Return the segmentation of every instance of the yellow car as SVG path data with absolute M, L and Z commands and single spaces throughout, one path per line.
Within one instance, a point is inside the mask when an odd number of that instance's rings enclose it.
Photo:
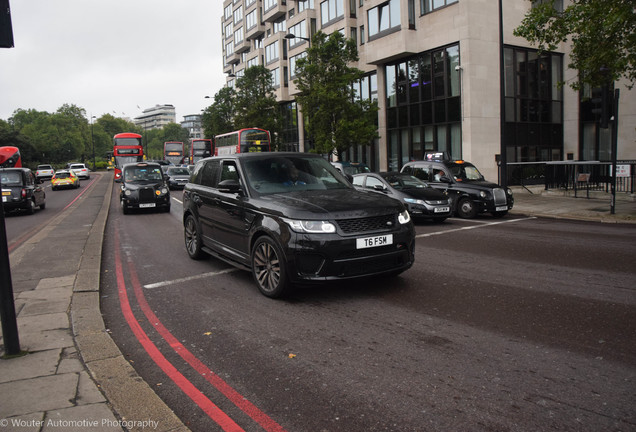
M 56 190 L 62 188 L 80 188 L 80 181 L 76 174 L 71 170 L 57 170 L 51 180 L 51 186 L 52 190 Z

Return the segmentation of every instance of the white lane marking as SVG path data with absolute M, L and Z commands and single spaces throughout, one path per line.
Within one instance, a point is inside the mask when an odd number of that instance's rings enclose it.
M 183 204 L 183 202 L 174 197 L 171 198 L 180 204 Z
M 147 289 L 152 289 L 185 282 L 211 277 L 232 272 L 239 270 L 235 268 L 229 268 L 227 269 L 215 272 L 211 272 L 205 273 L 198 275 L 177 279 L 169 281 L 165 281 L 149 284 L 142 286 Z
M 416 238 L 420 238 L 433 236 L 456 232 L 460 231 L 486 227 L 500 224 L 516 222 L 529 220 L 536 219 L 536 217 L 527 217 L 529 218 L 516 219 L 494 222 L 490 222 L 486 224 L 482 225 L 474 225 L 466 227 L 459 228 L 442 231 L 440 231 L 429 233 L 416 235 Z

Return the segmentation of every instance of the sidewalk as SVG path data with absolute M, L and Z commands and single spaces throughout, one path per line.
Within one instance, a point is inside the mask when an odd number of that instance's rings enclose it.
M 546 191 L 541 187 L 532 188 L 528 190 L 520 187 L 512 187 L 515 200 L 514 206 L 509 214 L 576 220 L 610 223 L 623 223 L 636 224 L 636 197 L 625 193 L 616 193 L 615 214 L 610 214 L 610 205 L 611 195 L 604 193 L 590 193 L 590 198 L 588 199 L 585 191 L 578 191 L 578 197 L 575 198 L 572 191 L 567 192 L 561 191 Z
M 125 359 L 106 331 L 100 312 L 99 286 L 102 243 L 113 185 L 111 172 L 92 175 L 93 185 L 82 181 L 82 187 L 87 189 L 83 196 L 10 254 L 11 272 L 20 344 L 26 355 L 9 359 L 0 359 L 0 431 L 188 431 L 186 427 L 139 376 Z M 4 345 L 0 337 L 0 355 L 4 355 Z
M 10 255 L 13 287 L 21 348 L 27 355 L 10 359 L 0 359 L 0 432 L 9 431 L 188 431 L 186 427 L 139 376 L 125 359 L 104 328 L 99 305 L 99 288 L 102 242 L 113 186 L 112 175 L 107 172 L 93 175 L 97 180 L 91 187 L 84 181 L 83 188 L 90 188 L 84 195 Z M 515 188 L 515 207 L 510 214 L 615 223 L 636 223 L 636 201 L 624 194 L 616 201 L 616 215 L 610 215 L 609 197 L 577 198 L 536 190 L 531 193 L 524 189 Z M 0 337 L 0 356 L 5 348 Z

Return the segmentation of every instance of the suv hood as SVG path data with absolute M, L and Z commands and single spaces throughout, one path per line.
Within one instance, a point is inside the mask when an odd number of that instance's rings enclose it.
M 400 212 L 404 210 L 404 206 L 397 200 L 371 192 L 359 191 L 355 189 L 338 189 L 334 190 L 306 191 L 267 195 L 257 198 L 260 206 L 268 208 L 272 214 L 296 219 L 319 220 L 323 215 L 328 214 L 335 219 L 366 217 Z

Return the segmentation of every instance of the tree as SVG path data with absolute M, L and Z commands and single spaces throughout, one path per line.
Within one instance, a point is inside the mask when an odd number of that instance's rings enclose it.
M 257 127 L 269 130 L 273 140 L 276 140 L 282 130 L 280 108 L 276 100 L 271 72 L 263 66 L 253 66 L 245 70 L 245 74 L 236 81 L 236 91 L 234 99 L 234 127 L 237 129 L 252 127 Z
M 633 0 L 575 0 L 561 12 L 554 7 L 554 0 L 548 0 L 534 6 L 513 33 L 517 36 L 523 37 L 533 44 L 537 45 L 540 51 L 554 51 L 560 43 L 570 40 L 572 45 L 569 67 L 580 72 L 577 80 L 568 84 L 577 91 L 586 83 L 593 87 L 600 87 L 608 81 L 617 81 L 622 78 L 630 82 L 627 87 L 631 89 L 636 78 L 636 16 Z
M 307 121 L 306 128 L 315 145 L 314 152 L 328 154 L 335 150 L 342 153 L 354 145 L 368 144 L 378 137 L 376 121 L 378 108 L 375 102 L 358 98 L 352 84 L 362 78 L 364 74 L 361 70 L 348 65 L 359 60 L 355 42 L 351 39 L 346 39 L 339 31 L 329 35 L 319 32 L 312 37 L 312 45 L 307 51 L 307 57 L 297 60 L 296 77 L 295 83 L 300 93 L 296 98 Z
M 218 91 L 215 95 L 213 104 L 206 108 L 202 116 L 202 124 L 204 131 L 205 138 L 213 138 L 214 136 L 235 130 L 234 123 L 234 104 L 235 92 L 233 88 L 225 86 Z

